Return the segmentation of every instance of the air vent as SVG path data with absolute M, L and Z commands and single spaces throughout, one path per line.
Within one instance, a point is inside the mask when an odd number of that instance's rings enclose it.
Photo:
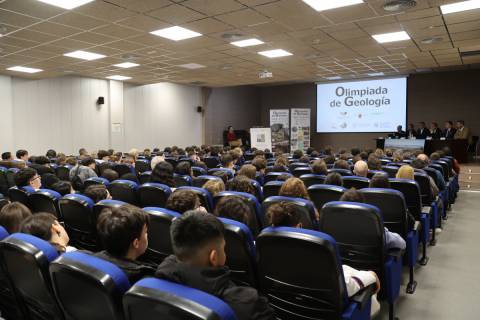
M 121 56 L 122 59 L 127 60 L 131 60 L 140 58 L 141 56 L 137 54 L 125 54 Z
M 240 33 L 224 33 L 226 34 L 222 34 L 222 38 L 227 41 L 231 42 L 239 40 L 244 37 L 244 35 Z
M 386 11 L 393 12 L 407 10 L 416 6 L 416 1 L 414 0 L 387 0 L 385 4 L 384 5 L 384 10 Z
M 6 26 L 4 25 L 0 25 L 0 36 L 7 33 L 8 30 Z
M 200 81 L 194 81 L 189 83 L 190 85 L 201 86 L 205 85 L 207 83 Z
M 441 37 L 437 36 L 435 37 L 431 37 L 423 39 L 421 41 L 422 44 L 432 44 L 437 43 L 442 41 L 444 39 Z
M 460 52 L 460 56 L 463 58 L 464 57 L 469 57 L 476 56 L 480 55 L 480 50 L 475 50 L 477 51 L 472 51 Z

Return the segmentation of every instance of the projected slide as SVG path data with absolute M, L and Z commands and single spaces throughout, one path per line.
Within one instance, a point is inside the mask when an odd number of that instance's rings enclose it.
M 396 78 L 392 79 L 385 79 L 337 83 L 321 84 L 317 85 L 317 132 L 322 133 L 365 132 L 395 132 L 398 125 L 402 125 L 404 131 L 406 126 L 406 78 Z

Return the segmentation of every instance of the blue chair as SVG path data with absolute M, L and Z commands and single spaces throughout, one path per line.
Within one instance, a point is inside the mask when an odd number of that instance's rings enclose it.
M 127 164 L 123 163 L 119 163 L 121 164 L 115 164 L 112 169 L 118 173 L 119 177 L 122 177 L 124 174 L 133 173 L 135 174 L 135 169 L 131 166 Z
M 300 214 L 301 218 L 300 223 L 301 221 L 303 228 L 308 229 L 317 229 L 318 225 L 315 212 L 315 208 L 314 204 L 310 201 L 302 198 L 298 198 L 281 196 L 275 196 L 267 198 L 263 201 L 262 206 L 263 211 L 265 214 L 264 226 L 269 226 L 266 215 L 268 208 L 273 204 L 281 202 L 289 202 L 295 205 L 296 209 Z
M 308 193 L 311 200 L 315 205 L 319 213 L 324 204 L 333 201 L 338 201 L 343 194 L 347 189 L 343 187 L 339 186 L 329 185 L 313 185 L 307 188 Z
M 101 177 L 93 177 L 86 179 L 84 182 L 84 187 L 85 189 L 90 186 L 92 185 L 101 184 L 106 185 L 104 186 L 109 187 L 110 183 L 109 180 L 106 179 Z
M 338 173 L 342 176 L 349 176 L 353 175 L 352 171 L 347 169 L 333 168 L 329 169 L 326 171 L 329 173 L 335 172 Z
M 347 189 L 354 188 L 358 190 L 364 188 L 368 188 L 370 183 L 369 179 L 365 177 L 353 176 L 346 176 L 342 177 L 343 187 Z
M 146 172 L 142 172 L 139 176 L 139 180 L 140 184 L 144 184 L 150 182 L 150 179 L 152 171 L 144 171 Z
M 182 175 L 175 173 L 174 174 L 174 178 L 175 184 L 177 187 L 184 186 L 191 186 L 193 182 L 193 180 L 191 176 L 186 175 Z
M 97 202 L 93 207 L 93 212 L 95 219 L 98 218 L 104 209 L 111 209 L 120 207 L 127 204 L 128 203 L 118 200 L 112 200 L 107 199 Z M 95 220 L 95 224 L 96 226 L 96 222 Z
M 305 166 L 301 167 L 295 167 L 297 168 L 293 169 L 292 174 L 296 177 L 301 177 L 303 175 L 310 174 L 312 173 L 312 169 L 307 165 L 305 163 Z
M 8 196 L 11 202 L 19 202 L 23 204 L 28 207 L 30 207 L 29 198 L 28 200 L 28 195 L 30 192 L 25 191 L 24 188 L 19 188 L 15 186 L 8 189 Z
M 138 184 L 132 181 L 128 180 L 122 180 L 118 180 L 112 181 L 109 187 L 110 192 L 113 199 L 123 201 L 133 205 L 138 205 L 138 197 L 137 192 L 138 188 Z
M 260 203 L 264 199 L 262 187 L 261 183 L 256 180 L 252 179 L 250 179 L 250 183 L 253 187 L 255 190 L 255 195 Z
M 58 205 L 58 202 L 61 197 L 59 193 L 53 190 L 45 189 L 40 189 L 35 191 L 28 196 L 31 211 L 34 213 L 43 212 L 47 212 L 55 215 L 58 219 L 62 219 Z
M 59 208 L 67 231 L 70 237 L 70 241 L 72 245 L 80 249 L 93 250 L 97 250 L 97 239 L 96 226 L 97 216 L 94 215 L 93 210 L 94 203 L 92 199 L 83 195 L 77 194 L 67 194 L 59 200 Z
M 395 178 L 397 173 L 399 169 L 399 167 L 397 166 L 387 165 L 389 166 L 382 166 L 382 171 L 386 172 L 390 178 Z
M 291 177 L 293 177 L 293 175 L 288 172 L 269 172 L 264 175 L 264 185 L 269 182 L 272 181 L 276 181 L 279 176 L 283 175 L 287 175 Z
M 292 174 L 296 168 L 301 168 L 308 167 L 309 165 L 309 164 L 301 162 L 297 162 L 298 160 L 299 159 L 295 159 L 294 161 L 289 164 L 289 169 Z
M 142 209 L 147 212 L 150 217 L 149 230 L 148 235 L 149 245 L 145 254 L 142 258 L 157 264 L 160 264 L 165 258 L 173 253 L 170 235 L 170 226 L 174 219 L 179 217 L 182 215 L 177 212 L 163 208 L 149 207 Z
M 202 167 L 192 166 L 192 168 L 193 176 L 196 177 L 203 175 L 208 175 L 207 170 L 203 169 Z
M 326 176 L 325 175 L 321 175 L 310 173 L 308 174 L 304 174 L 300 176 L 300 178 L 304 183 L 307 188 L 313 185 L 318 184 L 323 184 L 326 178 Z
M 163 184 L 157 183 L 144 183 L 138 188 L 138 192 L 139 202 L 141 207 L 165 207 L 168 198 L 172 192 L 169 186 Z
M 370 319 L 371 297 L 374 292 L 373 285 L 366 288 L 350 298 L 348 297 L 340 258 L 335 240 L 331 236 L 317 231 L 285 227 L 270 227 L 263 230 L 256 240 L 260 287 L 263 293 L 267 295 L 271 305 L 275 310 L 277 319 L 346 319 Z M 302 270 L 298 269 L 300 264 Z
M 224 302 L 218 298 L 196 289 L 159 279 L 153 278 L 145 278 L 134 284 L 126 294 L 123 299 L 124 311 L 127 320 L 163 319 L 176 320 L 181 320 L 185 319 L 194 320 L 202 320 L 206 319 L 217 320 L 233 320 L 237 319 L 233 310 Z
M 236 173 L 232 170 L 227 168 L 211 168 L 213 169 L 209 169 L 207 174 L 210 175 L 212 175 L 212 177 L 215 172 L 222 172 L 226 174 L 228 178 L 226 179 L 228 180 L 233 179 L 235 174 Z
M 137 174 L 137 175 L 147 171 L 151 170 L 151 168 L 150 161 L 149 161 L 145 159 L 137 159 L 135 163 L 135 170 Z
M 208 169 L 209 167 L 209 169 L 218 168 L 216 167 L 220 164 L 220 160 L 219 158 L 214 156 L 209 156 L 211 157 L 206 157 L 205 156 L 204 161 Z
M 367 178 L 371 179 L 375 174 L 379 174 L 386 175 L 388 178 L 388 173 L 384 171 L 378 170 L 368 170 L 367 174 Z
M 66 181 L 70 181 L 69 173 L 72 168 L 72 166 L 71 165 L 66 165 L 62 166 L 58 166 L 55 170 L 55 173 L 57 177 L 61 180 Z
M 67 319 L 77 319 L 110 320 L 123 319 L 123 314 L 122 301 L 123 295 L 131 286 L 126 274 L 118 267 L 110 262 L 82 252 L 77 251 L 65 253 L 50 264 L 50 274 L 53 288 L 57 299 Z
M 218 177 L 219 176 L 205 175 L 204 175 L 196 177 L 193 181 L 193 186 L 202 188 L 205 183 L 210 180 L 219 180 L 223 181 L 222 178 Z
M 273 196 L 278 196 L 281 188 L 284 183 L 284 181 L 268 181 L 263 187 L 263 192 L 264 198 L 267 198 Z
M 190 190 L 197 194 L 200 200 L 201 205 L 207 210 L 207 212 L 213 213 L 213 211 L 214 205 L 212 196 L 209 191 L 203 188 L 190 186 L 186 186 L 182 187 L 176 188 L 181 190 L 183 189 Z
M 54 247 L 46 241 L 31 235 L 18 233 L 14 233 L 0 242 L 0 251 L 3 262 L 3 266 L 21 303 L 25 307 L 26 317 L 27 319 L 57 320 L 64 319 L 63 315 L 54 296 L 48 270 L 50 263 L 58 257 L 58 253 Z
M 368 204 L 360 203 L 335 201 L 324 205 L 320 216 L 319 226 L 319 230 L 332 236 L 339 243 L 340 255 L 343 263 L 356 269 L 363 270 L 373 270 L 378 276 L 382 284 L 382 290 L 379 296 L 386 297 L 389 307 L 389 318 L 394 320 L 394 305 L 395 301 L 399 295 L 401 278 L 402 260 L 403 251 L 399 250 L 391 250 L 387 252 L 385 245 L 385 234 L 382 216 L 378 208 Z
M 424 172 L 414 172 L 414 178 L 418 185 L 420 190 L 422 205 L 426 204 L 430 204 L 432 208 L 432 213 L 430 217 L 430 225 L 433 231 L 438 227 L 442 228 L 442 220 L 443 211 L 445 211 L 448 204 L 448 202 L 444 202 L 440 192 L 438 198 L 435 197 L 432 190 L 429 175 Z M 436 243 L 435 235 L 432 233 L 431 245 L 435 245 Z M 442 208 L 442 212 L 440 212 L 440 208 Z
M 240 222 L 233 220 L 224 218 L 220 218 L 225 227 L 225 240 L 226 242 L 225 251 L 227 259 L 225 264 L 230 268 L 232 280 L 239 285 L 257 287 L 257 286 L 256 253 L 253 236 L 248 226 Z

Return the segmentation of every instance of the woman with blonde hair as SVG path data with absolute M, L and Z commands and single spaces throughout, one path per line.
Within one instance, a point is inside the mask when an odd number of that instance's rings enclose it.
M 301 179 L 294 177 L 290 177 L 292 178 L 287 179 L 280 189 L 279 194 L 281 196 L 293 197 L 302 198 L 307 200 L 311 200 L 308 194 L 307 189 L 305 185 Z
M 396 178 L 414 180 L 414 168 L 409 165 L 404 165 L 400 167 L 396 175 Z
M 216 179 L 211 179 L 213 180 L 208 180 L 202 187 L 210 192 L 211 195 L 214 196 L 220 192 L 226 191 L 225 190 L 225 185 L 223 181 L 224 180 Z

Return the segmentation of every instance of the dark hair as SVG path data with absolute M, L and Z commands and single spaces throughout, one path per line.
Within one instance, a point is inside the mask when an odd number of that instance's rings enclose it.
M 187 211 L 197 209 L 200 205 L 200 201 L 196 193 L 190 190 L 186 189 L 180 189 L 174 191 L 169 197 L 166 204 L 166 208 L 180 213 L 183 213 Z
M 306 152 L 309 156 L 310 155 L 316 150 L 312 147 L 308 147 Z
M 415 169 L 423 169 L 426 165 L 426 164 L 423 160 L 416 158 L 409 164 Z
M 430 155 L 430 159 L 433 160 L 439 160 L 441 157 L 439 152 L 434 152 Z
M 82 155 L 86 153 L 86 149 L 84 148 L 80 148 L 78 152 L 80 156 L 81 155 Z
M 174 170 L 173 166 L 169 163 L 165 161 L 162 161 L 157 164 L 154 168 L 150 177 L 150 182 L 152 182 L 164 184 L 170 187 L 175 187 L 174 174 Z
M 453 126 L 453 122 L 451 121 L 447 121 L 445 122 L 450 124 L 450 126 Z
M 81 161 L 81 165 L 86 166 L 88 166 L 94 163 L 95 163 L 95 161 L 92 157 L 88 156 L 84 158 Z
M 55 191 L 59 193 L 63 196 L 71 193 L 72 186 L 70 182 L 66 181 L 59 181 L 55 183 L 54 183 L 51 188 Z
M 109 157 L 110 155 L 110 153 L 108 151 L 104 150 L 99 150 L 97 154 L 97 158 L 100 160 L 101 160 L 105 157 Z
M 108 191 L 105 185 L 101 184 L 95 184 L 87 187 L 84 192 L 84 195 L 88 197 L 94 201 L 94 203 L 96 203 L 102 200 L 107 199 L 108 195 Z
M 37 156 L 35 159 L 35 163 L 41 165 L 49 164 L 50 163 L 50 159 L 45 156 Z
M 370 154 L 367 161 L 367 165 L 370 170 L 381 170 L 382 165 L 381 160 L 377 159 L 379 158 L 373 154 Z
M 20 231 L 37 237 L 42 239 L 46 241 L 50 241 L 52 236 L 51 229 L 52 225 L 58 220 L 53 214 L 47 213 L 37 213 L 30 216 L 25 219 L 21 225 Z
M 462 120 L 457 120 L 457 122 L 463 125 L 466 123 Z
M 221 163 L 223 167 L 225 167 L 229 164 L 233 162 L 233 160 L 232 156 L 228 153 L 226 154 L 224 154 L 221 158 Z
M 6 152 L 2 153 L 1 158 L 2 156 L 2 160 L 9 160 L 11 157 L 11 152 Z
M 295 150 L 293 153 L 292 157 L 294 158 L 292 159 L 300 159 L 303 155 L 303 151 L 301 150 Z
M 196 210 L 192 210 L 187 212 L 177 219 L 173 220 L 170 230 L 172 245 L 174 253 L 180 260 L 194 256 L 207 245 L 213 242 L 220 241 L 224 238 L 225 229 L 222 222 L 213 215 L 211 214 Z
M 111 182 L 118 179 L 119 178 L 119 174 L 115 170 L 108 168 L 106 170 L 105 168 L 100 176 L 110 181 Z
M 244 192 L 249 193 L 253 195 L 256 195 L 256 191 L 254 187 L 251 182 L 251 179 L 248 178 L 244 176 L 238 176 L 233 179 L 229 180 L 226 185 L 226 189 L 230 191 Z
M 290 202 L 279 202 L 271 205 L 267 210 L 266 215 L 270 225 L 277 227 L 280 226 L 295 227 L 300 223 L 301 215 L 296 209 L 294 204 Z
M 363 194 L 359 192 L 354 188 L 352 188 L 343 193 L 345 194 L 343 194 L 340 198 L 340 201 L 359 202 L 362 203 L 366 202 Z
M 249 217 L 250 208 L 242 198 L 237 196 L 225 196 L 227 197 L 222 197 L 216 205 L 215 210 L 215 215 L 221 217 L 232 219 L 243 223 L 248 226 L 250 222 Z
M 50 159 L 51 158 L 56 158 L 57 154 L 55 150 L 51 149 L 49 149 L 46 153 L 46 157 Z
M 345 169 L 350 170 L 350 166 L 346 160 L 345 160 L 339 159 L 341 160 L 337 160 L 334 164 L 334 168 L 343 169 Z
M 257 170 L 256 171 L 256 167 L 250 164 L 246 164 L 241 167 L 237 174 L 239 176 L 244 176 L 250 179 L 255 179 Z
M 16 157 L 19 159 L 24 156 L 27 155 L 28 155 L 28 151 L 26 150 L 21 149 L 16 152 Z
M 50 173 L 46 173 L 41 176 L 42 182 L 42 188 L 48 189 L 52 189 L 53 191 L 53 185 L 61 180 L 54 174 Z
M 354 156 L 360 154 L 361 150 L 357 147 L 353 147 L 352 149 L 351 147 L 351 152 L 352 156 Z
M 132 242 L 136 239 L 140 238 L 142 232 L 145 225 L 148 227 L 149 223 L 149 217 L 147 213 L 140 208 L 130 205 L 123 205 L 116 208 L 107 208 L 103 210 L 98 219 L 97 228 L 99 238 L 108 253 L 117 257 L 125 257 Z
M 334 164 L 335 162 L 335 157 L 332 155 L 328 155 L 323 159 L 326 164 Z
M 15 233 L 20 231 L 20 227 L 22 222 L 28 217 L 32 215 L 31 210 L 20 202 L 13 202 L 7 204 L 1 209 L 0 214 L 0 226 L 2 226 L 6 229 L 9 234 Z
M 342 177 L 339 173 L 335 172 L 331 172 L 326 176 L 324 184 L 328 185 L 332 185 L 343 186 L 343 181 Z
M 373 176 L 370 180 L 369 187 L 372 188 L 391 188 L 388 175 L 385 173 L 377 173 L 373 175 Z
M 188 161 L 180 161 L 177 165 L 175 169 L 175 172 L 178 174 L 182 175 L 191 176 L 191 163 Z
M 267 164 L 265 158 L 261 157 L 257 157 L 252 160 L 252 166 L 253 164 L 256 168 L 258 172 L 259 171 L 266 168 Z
M 328 170 L 326 164 L 323 160 L 315 160 L 312 165 L 312 173 L 322 175 L 326 175 L 328 174 Z
M 28 168 L 23 168 L 18 171 L 14 176 L 14 180 L 17 187 L 21 187 L 28 186 L 33 177 L 37 176 L 37 172 L 35 169 L 26 167 Z
M 134 182 L 138 184 L 140 183 L 138 179 L 137 175 L 131 172 L 127 173 L 126 173 L 121 176 L 120 179 L 124 180 L 128 180 Z
M 221 178 L 224 183 L 227 183 L 228 179 L 229 178 L 227 173 L 226 172 L 222 170 L 220 170 L 213 172 L 212 175 L 213 176 Z

